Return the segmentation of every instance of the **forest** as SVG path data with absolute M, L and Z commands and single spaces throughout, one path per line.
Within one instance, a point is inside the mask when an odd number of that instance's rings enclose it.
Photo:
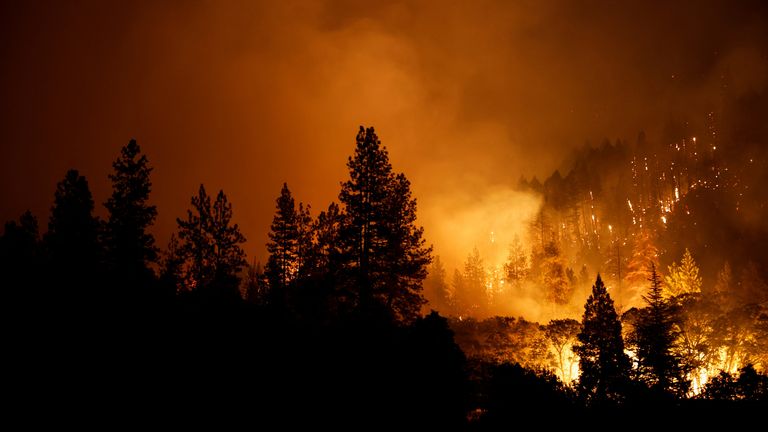
M 707 175 L 726 181 L 712 169 L 696 172 L 714 158 L 671 173 L 636 168 L 639 158 L 620 143 L 589 150 L 564 181 L 558 172 L 544 182 L 523 179 L 519 187 L 543 194 L 545 204 L 532 224 L 530 237 L 511 244 L 508 259 L 497 269 L 485 267 L 477 248 L 448 283 L 445 269 L 417 222 L 417 206 L 407 175 L 396 171 L 374 129 L 360 127 L 337 200 L 315 215 L 308 204 L 297 203 L 286 183 L 277 194 L 265 265 L 246 261 L 245 240 L 225 191 L 210 194 L 203 185 L 192 195 L 187 213 L 177 218 L 177 231 L 162 250 L 151 232 L 158 211 L 151 199 L 153 166 L 134 139 L 122 148 L 112 164 L 110 197 L 103 203 L 108 217 L 98 219 L 87 179 L 72 168 L 57 185 L 46 230 L 30 211 L 7 223 L 0 241 L 0 267 L 9 340 L 5 367 L 12 408 L 41 417 L 27 401 L 45 400 L 47 418 L 150 418 L 155 416 L 217 419 L 218 424 L 241 420 L 253 424 L 312 425 L 492 429 L 540 419 L 541 410 L 563 413 L 547 421 L 550 426 L 617 413 L 668 412 L 702 414 L 714 408 L 743 415 L 756 414 L 768 399 L 768 291 L 758 265 L 741 261 L 702 271 L 693 256 L 703 256 L 699 243 L 672 248 L 657 228 L 674 225 L 696 211 L 696 201 L 722 192 Z M 497 304 L 528 296 L 545 307 L 551 319 L 541 323 L 498 313 Z M 659 248 L 683 254 L 662 271 Z M 620 181 L 614 175 L 623 161 L 630 161 L 630 175 Z M 716 283 L 703 285 L 700 273 L 716 273 Z M 666 160 L 658 155 L 652 162 L 662 167 Z M 611 178 L 619 192 L 606 191 Z M 599 158 L 607 169 L 594 169 Z

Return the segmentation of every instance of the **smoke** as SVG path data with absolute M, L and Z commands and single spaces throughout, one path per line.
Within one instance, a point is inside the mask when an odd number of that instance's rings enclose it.
M 507 259 L 510 245 L 516 236 L 520 241 L 525 241 L 529 224 L 539 210 L 542 201 L 539 196 L 529 193 L 516 191 L 509 188 L 484 186 L 476 189 L 455 190 L 449 194 L 430 196 L 422 206 L 420 219 L 428 229 L 427 236 L 435 241 L 435 253 L 440 256 L 449 271 L 454 268 L 461 268 L 467 255 L 476 247 L 488 268 L 500 268 Z
M 183 214 L 199 182 L 214 190 L 224 188 L 234 205 L 235 217 L 248 238 L 247 253 L 264 262 L 266 235 L 282 181 L 287 181 L 296 198 L 319 210 L 336 198 L 358 125 L 374 126 L 390 153 L 395 170 L 407 173 L 419 202 L 419 216 L 428 237 L 450 267 L 458 266 L 475 244 L 489 263 L 499 263 L 509 241 L 535 211 L 538 199 L 510 191 L 521 174 L 547 176 L 583 140 L 635 136 L 640 128 L 657 135 L 670 117 L 688 119 L 713 108 L 721 96 L 721 75 L 729 71 L 733 93 L 765 92 L 767 14 L 764 2 L 648 2 L 632 5 L 619 2 L 485 1 L 475 2 L 362 2 L 340 1 L 129 3 L 107 6 L 91 1 L 59 3 L 42 8 L 27 1 L 0 5 L 0 57 L 5 66 L 0 73 L 0 139 L 7 153 L 0 162 L 0 218 L 12 219 L 29 207 L 45 221 L 55 184 L 68 167 L 77 167 L 88 176 L 97 202 L 107 199 L 109 164 L 129 138 L 136 137 L 155 167 L 153 198 L 160 211 L 156 231 L 162 245 L 175 228 L 175 218 Z M 489 245 L 492 230 L 496 246 Z

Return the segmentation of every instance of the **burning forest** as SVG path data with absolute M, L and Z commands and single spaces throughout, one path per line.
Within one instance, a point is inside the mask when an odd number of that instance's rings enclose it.
M 768 42 L 768 9 L 762 1 L 632 2 L 436 2 L 258 1 L 102 4 L 78 0 L 67 2 L 7 2 L 0 4 L 0 144 L 0 219 L 0 287 L 5 328 L 4 386 L 11 424 L 182 424 L 187 421 L 280 428 L 498 430 L 539 422 L 552 427 L 615 428 L 615 419 L 630 424 L 706 421 L 712 417 L 762 422 L 768 394 Z
M 515 190 L 537 196 L 541 205 L 524 225 L 525 230 L 507 245 L 507 256 L 500 261 L 493 231 L 485 241 L 491 259 L 484 258 L 475 246 L 462 265 L 449 274 L 439 257 L 432 264 L 424 286 L 432 307 L 451 317 L 457 340 L 468 355 L 501 363 L 510 362 L 553 371 L 564 383 L 578 379 L 578 357 L 571 352 L 578 333 L 580 319 L 596 273 L 601 275 L 620 315 L 626 342 L 635 337 L 637 320 L 647 308 L 652 278 L 656 273 L 663 298 L 674 317 L 674 351 L 691 385 L 686 396 L 700 395 L 709 380 L 723 373 L 734 374 L 749 365 L 763 371 L 766 366 L 766 336 L 768 287 L 760 273 L 762 253 L 754 246 L 766 240 L 764 233 L 754 233 L 747 219 L 763 209 L 767 196 L 755 197 L 764 160 L 756 160 L 756 154 L 729 152 L 719 135 L 714 113 L 708 113 L 706 138 L 684 137 L 665 145 L 649 143 L 642 132 L 633 144 L 619 141 L 577 151 L 566 177 L 557 170 L 544 181 L 521 178 Z M 637 366 L 637 348 L 628 344 L 627 353 Z M 758 199 L 745 201 L 745 195 Z M 726 240 L 729 253 L 723 253 Z

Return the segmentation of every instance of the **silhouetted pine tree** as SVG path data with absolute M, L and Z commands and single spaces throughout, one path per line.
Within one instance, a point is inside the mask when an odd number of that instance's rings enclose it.
M 599 274 L 585 306 L 581 331 L 578 335 L 578 344 L 572 349 L 579 357 L 580 378 L 577 387 L 590 403 L 599 404 L 620 401 L 624 394 L 628 380 L 629 368 L 629 360 L 624 351 L 624 343 L 622 337 L 621 326 L 613 302 Z
M 121 149 L 121 154 L 112 165 L 114 172 L 108 176 L 112 183 L 112 195 L 104 205 L 109 213 L 104 232 L 104 241 L 107 262 L 112 284 L 116 285 L 123 295 L 127 295 L 131 298 L 146 299 L 146 295 L 136 296 L 138 290 L 147 295 L 153 287 L 154 273 L 150 266 L 157 261 L 158 253 L 153 235 L 146 230 L 154 223 L 157 213 L 156 206 L 148 204 L 151 187 L 150 174 L 152 170 L 145 155 L 141 154 L 141 149 L 134 139 Z
M 267 249 L 270 254 L 266 266 L 266 274 L 270 285 L 271 299 L 279 307 L 286 306 L 289 285 L 298 277 L 299 265 L 299 225 L 294 200 L 285 182 L 276 201 L 276 212 L 268 234 L 270 240 L 267 244 Z
M 442 312 L 444 314 L 450 312 L 450 305 L 452 301 L 453 293 L 446 280 L 446 270 L 439 256 L 435 256 L 433 261 L 429 268 L 429 273 L 424 282 L 424 294 L 430 302 L 428 306 L 432 309 Z
M 246 241 L 237 224 L 232 224 L 232 207 L 223 191 L 219 191 L 213 205 L 202 184 L 197 195 L 191 198 L 192 209 L 188 210 L 187 220 L 177 219 L 182 252 L 187 261 L 185 283 L 190 284 L 192 289 L 215 301 L 233 301 L 240 299 L 238 274 L 245 264 L 245 254 L 240 245 Z
M 297 267 L 297 279 L 301 281 L 306 278 L 311 274 L 311 270 L 314 266 L 314 230 L 312 217 L 310 212 L 311 207 L 300 202 L 296 215 L 296 223 L 298 236 L 297 239 L 297 256 L 298 260 Z
M 409 322 L 417 316 L 424 301 L 421 295 L 421 284 L 426 275 L 426 266 L 431 262 L 431 247 L 427 247 L 422 237 L 423 230 L 415 225 L 416 213 L 416 201 L 411 197 L 409 181 L 401 174 L 395 175 L 392 171 L 386 148 L 382 146 L 373 128 L 365 129 L 361 126 L 357 136 L 355 154 L 348 160 L 350 179 L 343 183 L 340 198 L 347 216 L 343 235 L 345 264 L 350 278 L 350 286 L 356 290 L 358 305 L 365 310 L 378 305 L 386 307 L 396 319 Z
M 48 256 L 47 287 L 50 295 L 48 299 L 54 304 L 58 303 L 79 308 L 88 308 L 91 304 L 102 300 L 103 294 L 95 291 L 101 270 L 100 262 L 101 252 L 98 240 L 99 220 L 92 215 L 94 202 L 86 179 L 76 170 L 69 170 L 62 181 L 58 183 L 47 231 L 44 237 L 44 241 Z
M 337 274 L 340 266 L 341 244 L 341 233 L 344 223 L 344 216 L 337 203 L 331 203 L 327 210 L 321 212 L 313 224 L 312 229 L 315 234 L 315 239 L 311 253 L 313 259 L 311 273 L 316 277 L 324 277 Z
M 663 295 L 661 280 L 655 268 L 655 264 L 651 263 L 650 276 L 649 280 L 651 284 L 649 292 L 643 298 L 648 306 L 640 311 L 635 327 L 637 351 L 640 378 L 652 389 L 661 393 L 676 396 L 684 396 L 687 392 L 690 385 L 681 366 L 681 360 L 675 352 L 675 342 L 680 331 L 676 329 L 675 322 L 676 318 L 675 307 Z

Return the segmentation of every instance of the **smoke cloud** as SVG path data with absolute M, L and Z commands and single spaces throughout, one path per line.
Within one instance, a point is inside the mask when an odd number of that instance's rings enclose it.
M 55 184 L 69 167 L 79 167 L 88 177 L 98 203 L 106 200 L 109 185 L 105 178 L 120 146 L 135 136 L 155 166 L 153 199 L 161 211 L 156 230 L 163 245 L 199 183 L 228 192 L 238 221 L 248 238 L 247 252 L 263 262 L 267 230 L 282 181 L 287 181 L 297 199 L 321 209 L 336 198 L 358 125 L 375 126 L 396 168 L 412 180 L 427 238 L 449 262 L 458 264 L 472 246 L 487 247 L 486 259 L 496 262 L 537 206 L 536 198 L 511 192 L 520 174 L 544 176 L 562 164 L 570 149 L 607 137 L 633 138 L 641 128 L 659 137 L 670 118 L 693 122 L 721 101 L 723 76 L 728 75 L 729 91 L 741 94 L 766 91 L 766 7 L 764 2 L 643 2 L 634 6 L 620 2 L 378 2 L 374 5 L 348 1 L 302 2 L 133 2 L 117 5 L 86 1 L 57 3 L 11 2 L 0 5 L 0 105 L 0 138 L 5 156 L 0 160 L 0 217 L 7 220 L 30 208 L 45 221 Z M 493 231 L 497 250 L 483 244 Z

